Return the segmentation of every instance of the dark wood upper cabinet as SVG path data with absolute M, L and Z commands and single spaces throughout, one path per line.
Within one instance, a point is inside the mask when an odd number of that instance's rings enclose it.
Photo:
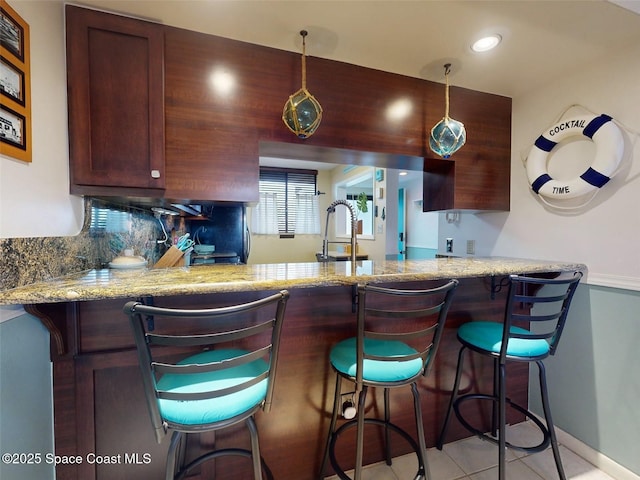
M 451 102 L 451 117 L 464 123 L 467 134 L 466 144 L 448 159 L 443 159 L 430 152 L 425 156 L 424 166 L 423 211 L 457 210 L 478 211 L 508 211 L 510 207 L 511 111 L 512 102 L 510 98 L 483 93 L 465 89 L 452 87 L 450 92 Z M 442 100 L 436 111 L 441 112 L 439 118 L 430 119 L 429 129 L 441 119 L 444 112 L 444 86 L 441 86 Z
M 101 193 L 96 187 L 140 188 L 157 190 L 165 188 L 165 162 L 163 69 L 164 43 L 163 27 L 157 24 L 66 5 L 67 62 L 71 193 Z
M 314 57 L 307 58 L 307 87 L 323 107 L 323 121 L 313 137 L 300 140 L 282 122 L 282 109 L 289 96 L 301 87 L 301 53 L 284 51 L 210 35 L 68 6 L 69 94 L 72 193 L 160 198 L 183 203 L 218 201 L 249 203 L 258 201 L 259 156 L 266 156 L 424 171 L 423 210 L 509 210 L 511 115 L 511 98 L 451 87 L 451 116 L 467 126 L 467 144 L 449 160 L 440 159 L 427 148 L 430 129 L 444 116 L 444 84 Z M 388 114 L 393 105 L 401 101 L 411 106 L 406 117 L 398 119 Z M 161 179 L 143 178 L 154 168 L 162 170 Z M 226 91 L 215 86 L 217 77 L 228 81 Z M 153 162 L 164 154 L 164 171 Z

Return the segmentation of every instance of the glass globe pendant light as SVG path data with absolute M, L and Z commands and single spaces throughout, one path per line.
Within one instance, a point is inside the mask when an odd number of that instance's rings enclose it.
M 308 33 L 305 29 L 300 32 L 303 41 L 302 60 L 302 88 L 290 96 L 283 109 L 282 119 L 287 127 L 300 138 L 307 138 L 314 134 L 320 124 L 322 117 L 322 107 L 313 95 L 306 89 L 306 47 L 305 38 Z
M 452 65 L 449 63 L 444 65 L 446 86 L 445 93 L 445 115 L 442 120 L 435 125 L 431 130 L 429 142 L 430 149 L 435 153 L 446 159 L 448 158 L 465 144 L 466 138 L 466 131 L 464 125 L 460 122 L 449 117 L 449 85 L 448 76 Z

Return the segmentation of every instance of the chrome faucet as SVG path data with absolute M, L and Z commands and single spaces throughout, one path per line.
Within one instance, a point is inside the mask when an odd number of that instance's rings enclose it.
M 355 267 L 356 261 L 357 239 L 357 233 L 356 212 L 354 208 L 350 203 L 343 199 L 339 199 L 330 204 L 330 205 L 327 209 L 326 223 L 325 228 L 325 234 L 323 242 L 322 258 L 325 262 L 328 258 L 328 247 L 329 243 L 347 243 L 345 242 L 329 242 L 327 237 L 328 235 L 328 227 L 330 214 L 334 213 L 337 205 L 344 205 L 350 211 L 351 217 L 351 236 L 350 240 L 351 250 L 351 258 L 352 266 Z

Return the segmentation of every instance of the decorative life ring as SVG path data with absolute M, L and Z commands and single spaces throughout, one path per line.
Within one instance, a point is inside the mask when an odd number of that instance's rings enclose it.
M 529 154 L 526 164 L 527 176 L 532 189 L 535 193 L 546 197 L 558 199 L 566 199 L 578 197 L 603 187 L 615 174 L 622 159 L 624 151 L 624 141 L 621 131 L 609 115 L 603 114 L 598 116 L 592 115 L 579 116 L 562 121 L 552 126 L 537 139 Z M 590 139 L 596 144 L 596 150 L 595 157 L 589 168 L 578 177 L 567 181 L 554 179 L 547 173 L 547 161 L 549 153 L 564 139 L 577 135 L 581 135 Z

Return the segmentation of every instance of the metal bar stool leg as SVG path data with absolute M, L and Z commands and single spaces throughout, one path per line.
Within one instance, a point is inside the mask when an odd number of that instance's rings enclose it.
M 251 416 L 246 419 L 246 424 L 248 428 L 250 433 L 251 445 L 251 453 L 253 465 L 254 477 L 255 480 L 262 480 L 262 475 L 261 460 L 257 428 L 254 418 Z
M 414 399 L 414 407 L 416 426 L 420 450 L 419 461 L 423 470 L 418 472 L 418 479 L 422 473 L 422 476 L 427 480 L 431 480 L 430 471 L 427 460 L 427 453 L 424 429 L 421 405 L 420 396 L 417 386 L 415 382 L 411 384 L 411 388 Z
M 180 447 L 183 443 L 183 433 L 175 430 L 172 434 L 167 455 L 165 475 L 166 480 L 173 480 L 183 465 L 178 460 L 178 456 L 181 449 Z
M 454 385 L 452 389 L 450 400 L 441 432 L 437 441 L 436 446 L 438 450 L 442 450 L 444 443 L 444 438 L 447 432 L 453 409 L 454 404 L 458 394 L 462 371 L 463 370 L 464 356 L 467 347 L 462 346 L 459 351 L 458 358 L 455 380 L 454 381 Z
M 499 429 L 498 433 L 499 459 L 499 480 L 506 480 L 506 396 L 506 365 L 500 363 L 498 370 L 499 374 L 498 379 L 499 402 L 498 409 L 498 415 Z
M 335 387 L 333 411 L 326 443 L 322 462 L 320 471 L 319 480 L 323 479 L 325 474 L 327 463 L 329 459 L 330 446 L 335 432 L 339 408 L 341 408 L 340 404 L 341 396 L 341 389 L 342 377 L 336 373 L 336 383 Z
M 493 366 L 494 370 L 493 375 L 493 398 L 498 399 L 500 398 L 500 392 L 499 388 L 500 384 L 500 366 L 499 359 L 495 358 L 493 362 Z M 499 403 L 493 402 L 492 406 L 491 429 L 491 433 L 496 439 L 498 435 L 499 425 Z
M 390 442 L 390 430 L 388 426 L 390 422 L 390 415 L 389 388 L 384 388 L 384 405 L 385 415 L 384 419 L 385 425 L 384 431 L 385 437 L 385 458 L 387 466 L 392 464 Z
M 561 459 L 556 435 L 551 413 L 549 402 L 546 378 L 546 370 L 542 361 L 537 361 L 536 363 L 539 369 L 539 379 L 543 409 L 550 438 L 550 441 L 559 477 L 562 480 L 566 480 L 566 478 Z
M 368 386 L 364 385 L 359 395 L 357 417 L 357 436 L 356 459 L 354 480 L 361 480 L 362 470 L 364 436 L 365 414 L 366 393 L 367 395 Z

